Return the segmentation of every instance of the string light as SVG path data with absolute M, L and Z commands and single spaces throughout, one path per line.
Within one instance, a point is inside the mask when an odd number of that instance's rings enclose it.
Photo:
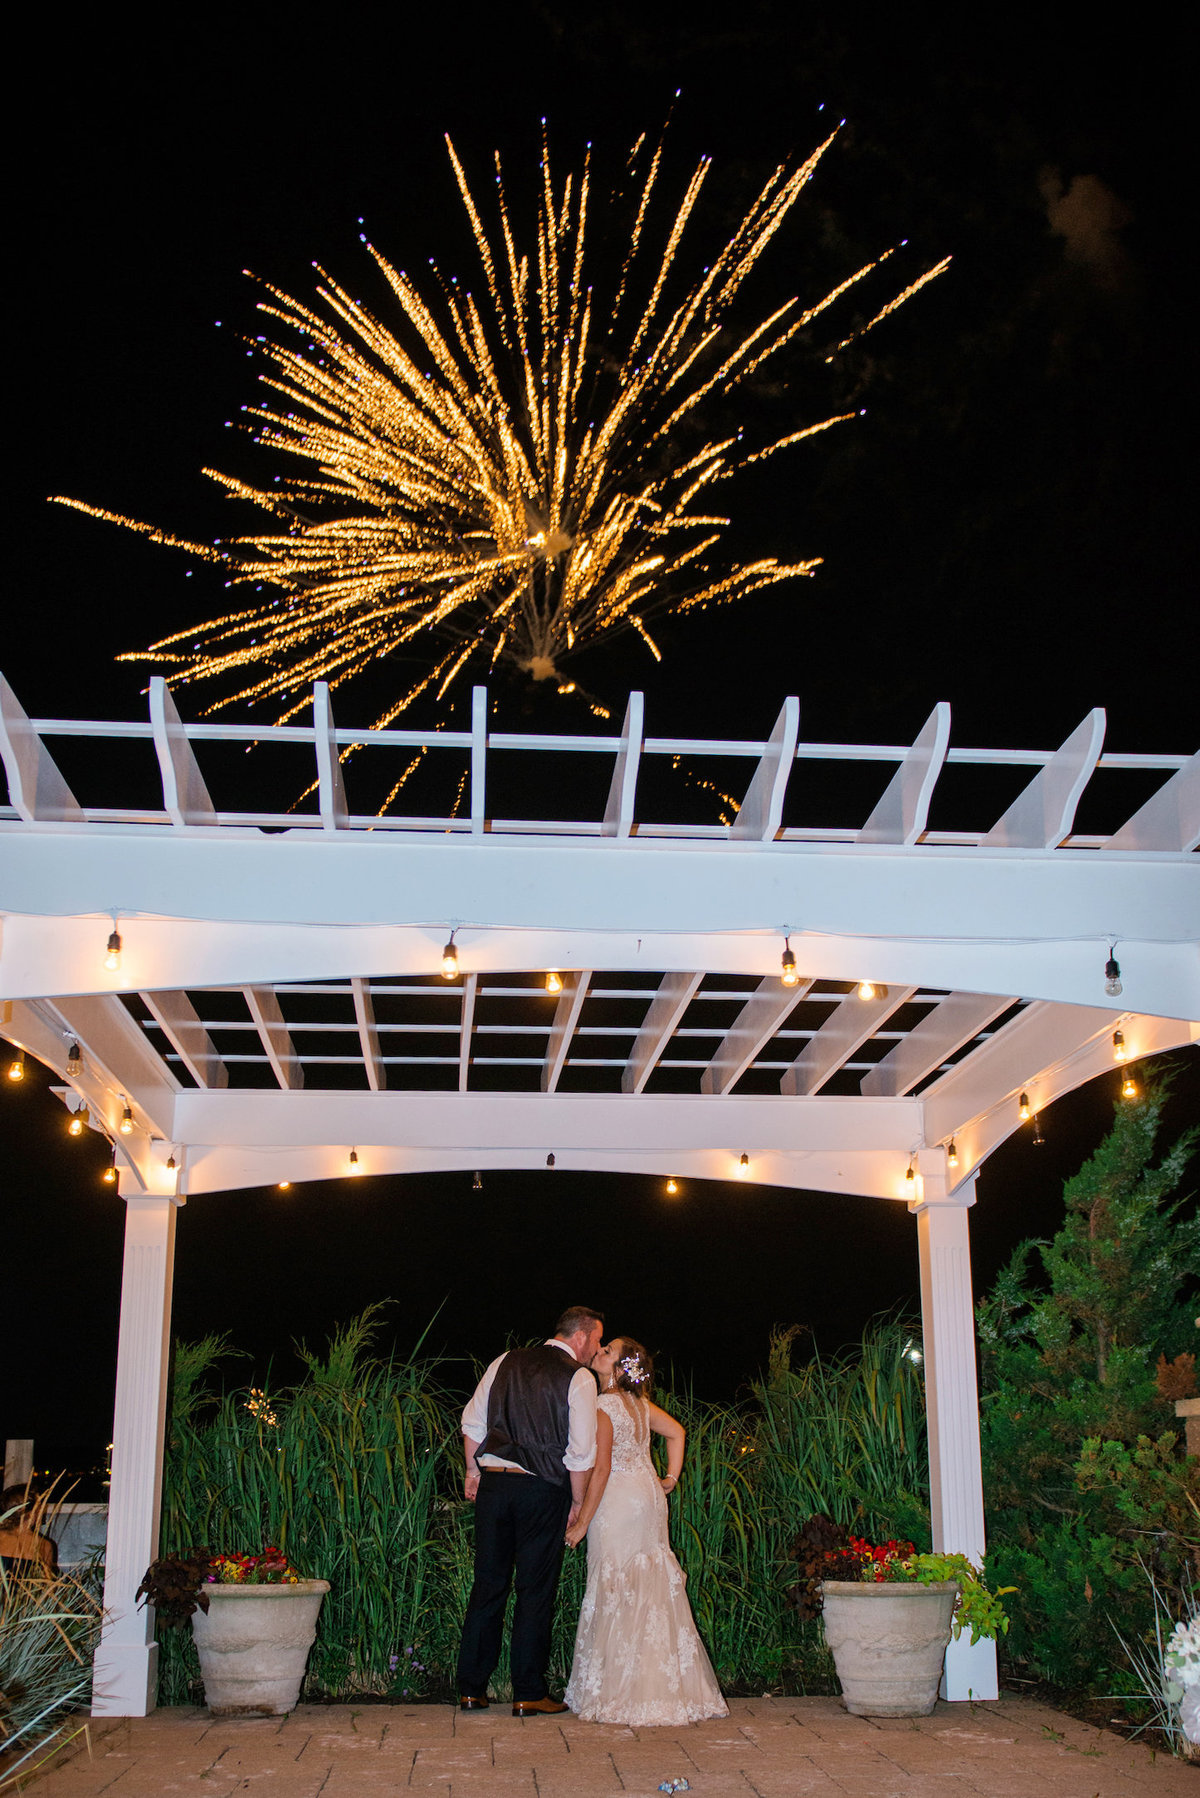
M 165 1164 L 167 1172 L 172 1173 L 176 1171 L 177 1163 L 172 1151 Z
M 24 1049 L 19 1049 L 10 1063 L 6 1071 L 8 1080 L 15 1083 L 20 1082 L 24 1079 L 26 1071 L 25 1062 L 25 1053 Z
M 1139 1087 L 1131 1072 L 1125 1075 L 1121 1085 L 1121 1097 L 1127 1100 L 1136 1100 L 1139 1096 Z
M 358 1154 L 356 1148 L 352 1147 L 349 1153 L 348 1162 L 348 1170 L 351 1175 L 358 1175 L 361 1171 Z
M 1027 1094 L 1023 1090 L 1020 1095 L 1018 1104 L 1019 1116 L 1022 1122 L 1029 1121 L 1032 1115 L 1032 1108 Z
M 738 1176 L 743 1179 L 748 1178 L 750 1170 L 750 1160 L 747 1152 L 743 1152 L 740 1157 L 738 1164 Z
M 105 1169 L 102 1176 L 104 1183 L 112 1185 L 117 1183 L 118 1175 L 114 1160 Z
M 785 948 L 781 957 L 781 983 L 786 987 L 795 987 L 799 982 L 796 960 L 790 946 L 790 937 L 785 936 Z
M 482 267 L 482 281 L 460 284 L 432 268 L 430 298 L 368 243 L 396 315 L 391 329 L 321 270 L 318 302 L 306 303 L 268 285 L 261 303 L 281 338 L 255 347 L 267 361 L 263 402 L 243 408 L 251 435 L 300 471 L 261 487 L 216 473 L 221 488 L 258 508 L 259 533 L 202 545 L 75 500 L 62 501 L 220 567 L 229 586 L 274 588 L 274 595 L 163 639 L 130 659 L 167 661 L 177 682 L 233 675 L 231 701 L 278 700 L 281 722 L 306 702 L 314 679 L 337 680 L 439 637 L 444 647 L 377 720 L 383 726 L 426 691 L 442 697 L 473 654 L 569 690 L 559 668 L 571 655 L 621 633 L 636 633 L 657 660 L 651 617 L 729 603 L 814 570 L 817 560 L 783 563 L 770 556 L 720 567 L 716 551 L 733 522 L 715 500 L 721 484 L 745 467 L 858 415 L 858 407 L 788 431 L 755 448 L 727 418 L 728 397 L 894 253 L 868 260 L 810 306 L 792 296 L 767 317 L 741 326 L 732 314 L 741 289 L 816 169 L 836 130 L 798 167 L 778 167 L 688 291 L 682 269 L 688 224 L 711 166 L 703 157 L 656 234 L 663 145 L 639 138 L 611 206 L 593 196 L 590 163 L 558 185 L 543 147 L 535 238 L 522 252 L 503 180 L 494 184 L 499 228 L 490 232 L 452 144 L 449 156 Z M 606 291 L 591 278 L 591 243 L 596 232 L 629 245 L 618 277 Z M 859 337 L 947 266 L 943 261 L 903 287 L 852 336 Z M 701 421 L 710 400 L 722 402 L 721 434 L 705 442 Z
M 105 968 L 110 971 L 118 971 L 121 964 L 122 938 L 116 926 L 116 921 L 114 917 L 114 929 L 108 936 L 104 961 Z
M 857 992 L 858 998 L 863 1001 L 870 1001 L 876 998 L 877 994 L 876 986 L 870 980 L 863 980 L 858 983 Z
M 283 1192 L 291 1190 L 291 1181 L 284 1179 L 277 1183 L 277 1190 Z
M 1032 1138 L 1033 1144 L 1038 1145 L 1044 1144 L 1045 1139 L 1042 1133 L 1040 1122 L 1040 1115 L 1035 1113 L 1033 1117 L 1034 1128 Z
M 132 1134 L 134 1127 L 132 1112 L 128 1103 L 124 1101 L 119 1127 L 120 1133 L 124 1135 Z
M 85 1127 L 89 1121 L 90 1115 L 88 1108 L 85 1103 L 72 1112 L 67 1128 L 69 1134 L 76 1137 L 81 1136 Z
M 556 1164 L 556 1160 L 554 1152 L 547 1153 L 545 1165 L 549 1169 L 554 1169 Z
M 1119 1029 L 1113 1032 L 1112 1041 L 1114 1058 L 1118 1063 L 1126 1061 L 1127 1056 L 1127 1050 L 1123 1033 Z
M 915 1189 L 916 1181 L 916 1173 L 913 1155 L 910 1154 L 908 1165 L 905 1172 L 905 1179 L 906 1187 L 911 1191 Z
M 671 1177 L 666 1182 L 665 1190 L 668 1195 L 673 1196 L 677 1195 L 679 1189 L 678 1184 L 675 1178 Z
M 458 956 L 454 938 L 456 933 L 453 929 L 442 953 L 441 964 L 441 972 L 444 979 L 451 980 L 457 978 L 459 971 Z
M 73 1040 L 68 1051 L 67 1062 L 67 1072 L 69 1077 L 74 1078 L 82 1074 L 83 1060 L 81 1048 L 77 1040 Z
M 959 1163 L 959 1159 L 955 1141 L 952 1137 L 948 1143 L 946 1152 L 947 1166 L 952 1169 L 958 1168 Z
M 473 1178 L 472 1187 L 474 1191 L 483 1191 L 483 1183 L 480 1171 L 475 1171 Z
M 563 989 L 563 982 L 560 974 L 556 971 L 550 969 L 545 976 L 545 989 L 548 994 L 555 995 L 560 994 Z
M 1119 963 L 1115 958 L 1115 944 L 1110 947 L 1110 954 L 1105 966 L 1105 991 L 1109 997 L 1119 997 L 1122 992 L 1121 972 Z

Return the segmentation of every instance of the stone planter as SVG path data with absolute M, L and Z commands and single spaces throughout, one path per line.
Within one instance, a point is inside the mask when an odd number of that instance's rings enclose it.
M 191 1620 L 209 1709 L 214 1716 L 282 1715 L 296 1706 L 323 1596 L 331 1588 L 326 1580 L 306 1580 L 293 1584 L 210 1584 L 203 1589 L 211 1602 L 207 1614 L 197 1609 Z
M 855 1715 L 888 1717 L 928 1715 L 934 1710 L 959 1586 L 954 1581 L 931 1584 L 824 1581 L 822 1617 L 826 1639 L 833 1655 L 846 1709 Z

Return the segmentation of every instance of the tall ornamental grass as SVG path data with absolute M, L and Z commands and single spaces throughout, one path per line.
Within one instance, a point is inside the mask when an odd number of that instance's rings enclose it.
M 267 1542 L 279 1546 L 305 1575 L 331 1581 L 309 1667 L 307 1696 L 440 1696 L 452 1692 L 459 1633 L 472 1578 L 472 1508 L 463 1498 L 459 1417 L 465 1394 L 451 1389 L 445 1365 L 414 1356 L 381 1360 L 370 1353 L 377 1318 L 369 1311 L 334 1335 L 324 1356 L 302 1349 L 305 1375 L 293 1389 L 244 1389 L 213 1398 L 206 1385 L 229 1346 L 218 1338 L 177 1349 L 170 1435 L 165 1471 L 163 1552 L 179 1552 L 196 1545 L 254 1551 Z M 672 1542 L 688 1577 L 689 1597 L 719 1676 L 728 1690 L 833 1691 L 831 1667 L 816 1626 L 801 1624 L 786 1604 L 790 1544 L 804 1518 L 818 1510 L 866 1531 L 908 1535 L 929 1546 L 922 1375 L 905 1353 L 908 1329 L 891 1319 L 867 1330 L 859 1350 L 840 1359 L 791 1368 L 794 1330 L 773 1338 L 768 1376 L 737 1404 L 709 1404 L 686 1391 L 663 1398 L 689 1431 L 684 1475 L 670 1501 Z M 586 1572 L 585 1547 L 566 1557 L 553 1638 L 550 1680 L 566 1682 Z M 162 1701 L 183 1703 L 199 1694 L 198 1671 L 189 1631 L 162 1633 Z M 508 1692 L 507 1664 L 500 1665 L 492 1689 L 501 1698 Z

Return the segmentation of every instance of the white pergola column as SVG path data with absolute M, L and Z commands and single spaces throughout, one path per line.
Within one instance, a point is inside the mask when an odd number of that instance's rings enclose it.
M 975 1201 L 974 1177 L 948 1195 L 943 1150 L 920 1153 L 921 1198 L 910 1207 L 917 1219 L 930 1470 L 932 1542 L 934 1552 L 961 1552 L 978 1565 L 984 1552 L 985 1540 L 976 1354 L 967 1210 Z M 996 1643 L 989 1639 L 972 1646 L 966 1631 L 948 1647 L 940 1696 L 948 1700 L 993 1699 L 998 1696 Z
M 184 1201 L 179 1196 L 127 1197 L 104 1598 L 106 1621 L 94 1660 L 92 1710 L 94 1715 L 144 1716 L 154 1709 L 157 1699 L 157 1660 L 153 1608 L 137 1609 L 135 1594 L 148 1564 L 158 1556 L 176 1210 Z

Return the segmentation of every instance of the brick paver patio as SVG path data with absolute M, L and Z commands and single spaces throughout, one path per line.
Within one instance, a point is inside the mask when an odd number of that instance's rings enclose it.
M 732 1700 L 730 1719 L 679 1730 L 637 1730 L 580 1723 L 572 1717 L 517 1721 L 503 1704 L 475 1716 L 444 1706 L 301 1707 L 287 1718 L 216 1722 L 199 1708 L 164 1708 L 148 1718 L 94 1724 L 92 1747 L 34 1781 L 37 1798 L 148 1798 L 193 1792 L 202 1798 L 249 1792 L 255 1798 L 373 1798 L 412 1792 L 427 1798 L 653 1798 L 663 1780 L 686 1778 L 697 1798 L 1104 1798 L 1200 1798 L 1195 1769 L 1109 1732 L 1089 1727 L 1028 1699 L 969 1705 L 940 1703 L 928 1719 L 874 1721 L 850 1717 L 835 1698 Z

